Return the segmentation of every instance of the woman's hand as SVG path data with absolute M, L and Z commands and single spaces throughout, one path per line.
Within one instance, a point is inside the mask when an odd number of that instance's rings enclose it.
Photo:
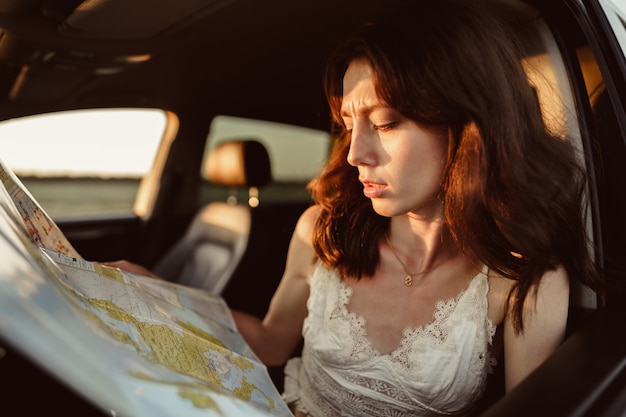
M 162 279 L 162 278 L 154 274 L 150 270 L 143 266 L 126 260 L 116 260 L 118 261 L 100 262 L 100 264 L 111 267 L 120 269 L 129 272 L 140 275 L 148 276 L 153 278 Z

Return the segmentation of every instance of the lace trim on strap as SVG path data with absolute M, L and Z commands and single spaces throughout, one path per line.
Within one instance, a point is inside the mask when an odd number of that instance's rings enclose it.
M 412 373 L 418 370 L 419 364 L 415 359 L 420 353 L 430 349 L 434 349 L 445 352 L 452 352 L 458 349 L 457 341 L 450 337 L 450 332 L 460 328 L 460 321 L 469 321 L 479 324 L 484 323 L 484 327 L 479 328 L 478 334 L 483 336 L 490 346 L 497 329 L 488 318 L 483 317 L 488 308 L 487 301 L 488 284 L 483 291 L 470 291 L 470 287 L 453 298 L 437 301 L 435 311 L 433 315 L 434 321 L 428 324 L 414 328 L 408 328 L 404 329 L 399 348 L 390 354 L 395 364 L 400 364 L 401 368 L 396 370 Z M 486 346 L 483 350 L 475 345 L 476 352 L 475 359 L 469 362 L 472 372 L 479 374 L 484 368 L 491 374 L 497 362 Z M 465 308 L 462 314 L 454 314 L 461 302 L 474 307 L 469 309 Z M 473 282 L 469 286 L 480 284 Z M 467 296 L 472 298 L 466 300 Z
M 338 319 L 345 320 L 348 324 L 350 335 L 349 340 L 353 341 L 352 345 L 344 352 L 347 357 L 358 358 L 372 358 L 380 354 L 372 347 L 367 338 L 366 333 L 366 320 L 358 314 L 347 310 L 347 305 L 353 291 L 343 281 L 339 283 L 339 301 L 331 313 L 329 319 Z

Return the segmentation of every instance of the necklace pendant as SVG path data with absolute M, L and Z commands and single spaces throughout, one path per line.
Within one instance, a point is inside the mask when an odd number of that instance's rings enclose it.
M 411 274 L 407 274 L 405 277 L 405 278 L 404 282 L 406 286 L 412 286 L 412 279 L 413 281 Z

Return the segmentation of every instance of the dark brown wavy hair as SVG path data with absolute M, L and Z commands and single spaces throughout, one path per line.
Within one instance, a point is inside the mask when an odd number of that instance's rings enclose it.
M 552 134 L 545 125 L 537 97 L 521 65 L 522 49 L 508 26 L 484 10 L 437 0 L 419 2 L 395 16 L 365 27 L 340 46 L 329 60 L 324 78 L 326 95 L 331 111 L 335 144 L 325 170 L 309 186 L 315 200 L 323 209 L 313 236 L 316 253 L 328 267 L 337 268 L 343 276 L 361 278 L 373 275 L 379 261 L 378 242 L 388 228 L 389 219 L 375 213 L 358 180 L 358 170 L 346 163 L 350 140 L 340 116 L 344 74 L 349 64 L 356 59 L 364 59 L 373 67 L 377 93 L 382 100 L 406 117 L 420 124 L 446 127 L 448 132 L 447 157 L 443 178 L 445 221 L 459 249 L 471 259 L 483 263 L 503 276 L 517 281 L 509 295 L 508 309 L 513 307 L 515 330 L 523 331 L 523 302 L 547 270 L 563 265 L 570 276 L 601 293 L 601 279 L 590 254 L 586 229 L 586 174 L 570 141 Z

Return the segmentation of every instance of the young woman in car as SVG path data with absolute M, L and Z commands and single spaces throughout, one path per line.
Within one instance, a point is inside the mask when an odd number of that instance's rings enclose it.
M 239 331 L 266 365 L 284 364 L 304 337 L 302 356 L 287 361 L 284 398 L 299 416 L 426 416 L 471 414 L 485 391 L 487 376 L 494 366 L 504 366 L 506 391 L 513 389 L 554 351 L 565 335 L 569 302 L 569 287 L 573 278 L 600 291 L 600 278 L 588 251 L 583 210 L 586 177 L 569 142 L 548 132 L 535 95 L 520 64 L 520 54 L 506 27 L 485 13 L 440 1 L 423 1 L 390 20 L 366 27 L 341 46 L 329 61 L 325 86 L 338 140 L 324 172 L 309 186 L 317 203 L 301 216 L 292 238 L 284 274 L 264 320 L 233 310 Z M 134 265 L 112 263 L 132 271 Z
M 340 47 L 329 62 L 325 87 L 338 139 L 326 169 L 310 186 L 317 204 L 303 214 L 293 235 L 283 279 L 263 320 L 234 311 L 240 332 L 266 364 L 284 364 L 304 336 L 302 355 L 287 362 L 284 398 L 300 416 L 339 416 L 463 415 L 472 412 L 484 392 L 487 375 L 494 366 L 504 366 L 506 391 L 515 387 L 554 351 L 565 337 L 570 282 L 573 278 L 598 289 L 600 278 L 589 255 L 583 218 L 585 175 L 569 142 L 552 135 L 544 124 L 537 99 L 520 64 L 520 55 L 506 27 L 482 12 L 437 1 L 424 2 L 387 21 L 367 27 Z

